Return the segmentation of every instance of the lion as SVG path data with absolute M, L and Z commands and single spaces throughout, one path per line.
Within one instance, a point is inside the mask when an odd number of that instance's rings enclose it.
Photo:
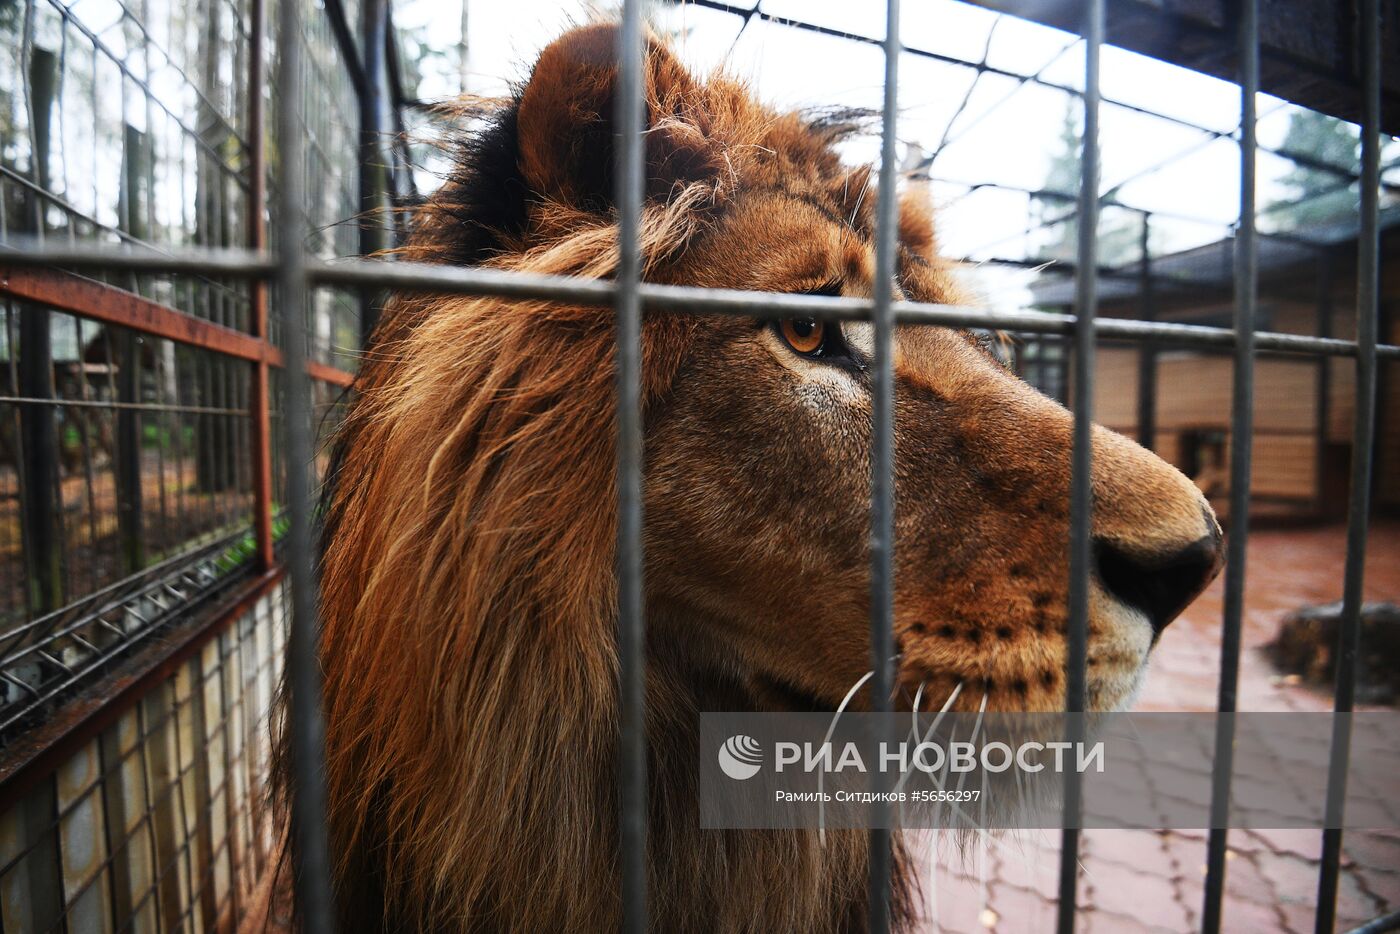
M 617 776 L 619 665 L 616 645 L 614 320 L 610 308 L 488 297 L 400 294 L 391 301 L 357 381 L 326 508 L 320 591 L 328 814 L 339 924 L 352 931 L 615 931 L 620 921 Z M 698 829 L 695 756 L 699 711 L 833 710 L 868 668 L 872 327 L 808 317 L 778 321 L 647 312 L 642 330 L 650 912 L 656 931 L 843 931 L 866 926 L 867 834 Z M 1056 711 L 1064 706 L 1070 414 L 1012 374 L 975 332 L 901 326 L 895 339 L 897 702 L 907 706 L 917 684 L 935 707 L 962 685 L 956 709 Z M 877 193 L 871 168 L 843 165 L 834 147 L 858 128 L 846 115 L 777 112 L 724 73 L 698 79 L 652 34 L 645 50 L 645 199 L 639 236 L 647 282 L 846 297 L 871 295 Z M 451 178 L 415 213 L 408 260 L 604 279 L 618 267 L 613 167 L 617 26 L 574 27 L 543 50 L 525 84 L 462 142 Z M 1220 528 L 1200 492 L 1176 469 L 1124 437 L 1096 427 L 1093 437 L 1094 556 L 1087 698 L 1094 711 L 1129 705 L 1162 629 L 1212 580 L 1221 565 Z M 938 255 L 928 196 L 913 188 L 899 196 L 896 298 L 935 303 L 963 302 L 955 266 Z M 893 902 L 901 924 L 914 917 L 907 859 L 897 852 Z

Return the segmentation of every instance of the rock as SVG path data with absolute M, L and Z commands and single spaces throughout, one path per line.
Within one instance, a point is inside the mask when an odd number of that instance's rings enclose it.
M 1302 682 L 1331 689 L 1334 685 L 1342 603 L 1302 607 L 1284 619 L 1274 640 L 1264 647 L 1264 652 L 1285 675 L 1283 684 Z M 1400 696 L 1400 605 L 1379 602 L 1364 604 L 1361 611 L 1360 651 L 1357 662 L 1356 700 L 1365 703 L 1394 703 Z

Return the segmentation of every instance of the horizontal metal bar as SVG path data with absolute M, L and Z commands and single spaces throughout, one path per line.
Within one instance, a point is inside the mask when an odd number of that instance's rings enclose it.
M 122 410 L 190 414 L 224 415 L 249 416 L 249 409 L 154 403 L 130 403 L 109 401 L 0 395 L 0 404 L 34 405 L 103 410 Z
M 219 276 L 238 279 L 270 279 L 275 269 L 274 260 L 266 254 L 235 247 L 210 247 L 155 250 L 137 246 L 93 243 L 77 245 L 60 245 L 31 238 L 13 237 L 0 245 L 0 267 L 56 267 L 73 269 Z
M 0 678 L 29 691 L 34 697 L 20 709 L 13 703 L 0 710 L 0 738 L 11 727 L 44 704 L 83 682 L 86 677 L 164 626 L 172 609 L 164 602 L 173 596 L 185 611 L 209 599 L 216 598 L 224 587 L 235 582 L 231 579 L 208 578 L 209 565 L 227 553 L 229 547 L 247 535 L 245 531 L 210 544 L 198 552 L 184 556 L 173 576 L 148 580 L 119 606 L 126 616 L 135 618 L 141 625 L 137 629 L 116 630 L 105 618 L 105 612 L 81 614 L 64 613 L 57 625 L 46 628 L 27 624 L 4 635 L 9 642 L 0 661 Z M 28 685 L 12 676 L 11 668 L 36 656 L 62 668 L 67 676 L 58 683 L 41 682 L 41 688 Z M 92 656 L 70 665 L 57 658 L 54 652 L 55 645 L 63 639 L 71 639 Z M 118 636 L 119 642 L 99 647 L 85 640 L 81 634 L 94 624 Z M 151 600 L 158 610 L 148 617 L 132 610 L 132 599 Z M 196 578 L 194 591 L 187 590 L 192 578 Z M 26 633 L 34 641 L 22 646 Z
M 346 287 L 375 285 L 398 290 L 425 290 L 543 300 L 559 300 L 602 305 L 611 302 L 614 288 L 610 281 L 401 262 L 389 263 L 372 260 L 355 260 L 332 263 L 310 262 L 307 275 L 317 285 Z M 729 290 L 643 283 L 639 288 L 643 303 L 648 309 L 773 318 L 807 314 L 842 320 L 869 320 L 874 307 L 870 299 Z M 1076 320 L 1074 315 L 1028 312 L 1000 312 L 986 308 L 907 302 L 895 302 L 895 320 L 902 324 L 984 328 L 1052 334 L 1072 334 Z M 1096 318 L 1093 331 L 1100 339 L 1121 339 L 1229 349 L 1236 345 L 1232 329 L 1162 322 Z M 1353 341 L 1271 332 L 1256 333 L 1258 351 L 1355 357 L 1357 345 Z M 1400 346 L 1384 345 L 1377 349 L 1382 357 L 1400 359 Z
M 307 276 L 315 286 L 340 288 L 379 287 L 402 291 L 424 291 L 554 301 L 603 306 L 613 303 L 615 290 L 612 281 L 467 267 L 361 259 L 330 261 L 307 259 Z M 19 253 L 4 252 L 0 267 L 15 264 L 212 275 L 256 280 L 270 276 L 274 264 L 263 255 L 239 249 L 153 253 L 103 247 L 58 249 L 45 246 Z M 642 283 L 639 290 L 644 306 L 653 310 L 746 316 L 773 320 L 798 315 L 817 315 L 835 320 L 869 320 L 874 306 L 870 299 L 743 291 Z M 1045 334 L 1073 334 L 1074 315 L 1031 312 L 1001 312 L 986 308 L 907 302 L 893 303 L 897 323 L 949 327 L 972 327 Z M 1233 329 L 1131 319 L 1095 318 L 1093 331 L 1101 339 L 1154 342 L 1185 347 L 1234 348 L 1236 340 Z M 1255 332 L 1255 348 L 1260 352 L 1355 357 L 1358 349 L 1355 341 L 1273 332 Z M 1400 346 L 1387 344 L 1376 347 L 1380 359 L 1400 359 Z M 280 355 L 268 362 L 281 366 Z

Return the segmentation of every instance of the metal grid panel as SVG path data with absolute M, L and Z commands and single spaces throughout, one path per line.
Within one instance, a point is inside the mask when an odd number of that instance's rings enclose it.
M 180 625 L 258 566 L 271 567 L 286 492 L 284 451 L 267 429 L 280 421 L 277 369 L 283 366 L 280 307 L 268 305 L 266 284 L 207 270 L 84 269 L 82 276 L 52 268 L 0 268 L 0 491 L 0 746 L 80 689 L 98 680 L 155 634 Z M 13 257 L 16 247 L 110 245 L 168 256 L 182 249 L 265 248 L 265 19 L 262 0 L 203 0 L 192 7 L 161 0 L 78 8 L 47 0 L 24 0 L 0 15 L 0 75 L 13 90 L 0 101 L 5 151 L 0 157 L 0 250 Z M 297 204 L 294 225 L 311 233 L 306 249 L 327 258 L 355 249 L 353 227 L 335 223 L 354 214 L 354 151 L 334 103 L 354 100 L 321 16 L 292 46 L 315 48 L 319 108 L 299 107 L 297 136 L 313 141 L 308 170 L 325 180 L 315 201 Z M 360 334 L 358 306 L 327 289 L 301 329 L 314 352 L 305 367 L 317 378 L 318 424 L 333 431 Z
M 5 929 L 40 932 L 74 930 L 143 931 L 211 930 L 235 921 L 272 859 L 276 828 L 266 804 L 264 783 L 270 750 L 267 723 L 280 673 L 286 616 L 285 585 L 278 585 L 237 617 L 232 625 L 171 671 L 105 729 L 82 744 L 62 766 L 0 812 L 0 901 Z

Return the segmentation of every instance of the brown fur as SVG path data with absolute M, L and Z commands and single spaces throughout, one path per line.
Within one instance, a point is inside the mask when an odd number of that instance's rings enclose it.
M 613 325 L 610 310 L 488 298 L 430 296 L 395 299 L 362 371 L 328 517 L 322 593 L 329 814 L 341 924 L 352 930 L 616 930 L 619 918 L 616 833 L 617 663 L 615 646 Z M 696 815 L 694 750 L 698 711 L 834 705 L 867 668 L 869 423 L 868 377 L 795 356 L 766 325 L 743 319 L 647 314 L 643 332 L 652 917 L 658 931 L 837 931 L 864 927 L 867 852 L 864 834 L 700 831 Z M 901 328 L 897 350 L 897 632 L 904 689 L 923 683 L 937 705 L 962 681 L 962 708 L 1055 709 L 1062 705 L 1069 415 L 1014 378 L 965 333 Z M 870 169 L 842 167 L 831 147 L 850 124 L 770 111 L 728 77 L 696 81 L 659 42 L 650 39 L 647 72 L 647 199 L 641 229 L 646 278 L 656 282 L 793 292 L 839 284 L 844 295 L 870 294 L 875 195 Z M 603 278 L 616 268 L 616 229 L 610 205 L 614 29 L 595 25 L 570 32 L 545 50 L 520 96 L 496 116 L 498 130 L 420 213 L 408 258 Z M 1214 522 L 1189 481 L 1132 442 L 1100 430 L 1095 439 L 1096 534 L 1142 554 L 1165 553 L 1211 533 Z M 1095 589 L 1090 694 L 1096 708 L 1125 703 L 1148 651 L 1144 626 Z M 941 303 L 960 298 L 952 271 L 937 258 L 927 200 L 914 191 L 901 199 L 898 293 Z M 907 921 L 913 898 L 901 872 L 896 910 Z

